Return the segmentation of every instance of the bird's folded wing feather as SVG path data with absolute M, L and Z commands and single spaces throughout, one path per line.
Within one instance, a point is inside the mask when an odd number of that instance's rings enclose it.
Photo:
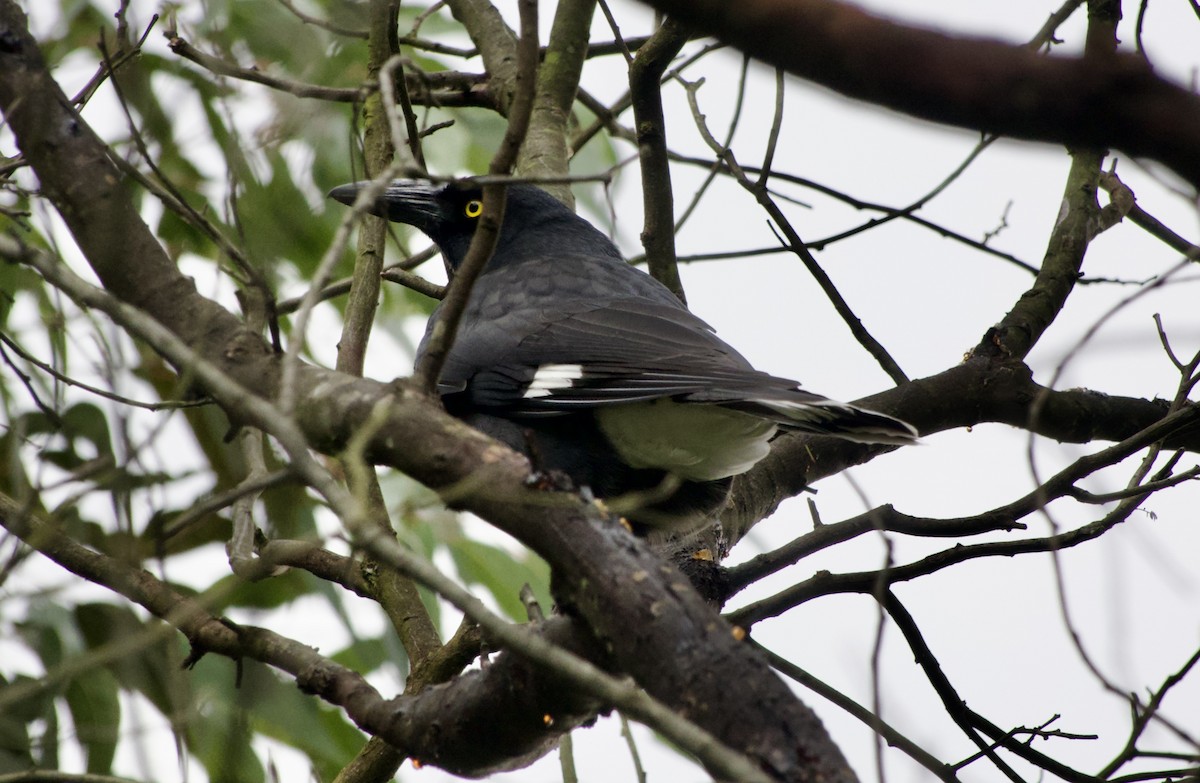
M 755 371 L 742 356 L 718 338 L 706 323 L 682 309 L 638 298 L 591 304 L 574 312 L 557 311 L 552 315 L 540 310 L 511 311 L 496 321 L 464 330 L 455 345 L 443 377 L 444 391 L 469 391 L 473 403 L 486 407 L 504 407 L 530 413 L 550 413 L 664 397 L 716 404 L 762 399 L 820 404 L 826 398 L 798 390 L 796 382 Z
M 754 370 L 747 360 L 718 338 L 708 325 L 682 308 L 639 298 L 555 309 L 552 316 L 544 311 L 519 308 L 491 321 L 473 321 L 463 330 L 449 357 L 441 385 L 443 394 L 463 394 L 474 409 L 491 408 L 522 416 L 549 416 L 670 397 L 677 402 L 717 405 L 776 422 L 784 426 L 871 443 L 912 443 L 917 433 L 910 426 L 891 417 L 805 391 L 794 381 Z

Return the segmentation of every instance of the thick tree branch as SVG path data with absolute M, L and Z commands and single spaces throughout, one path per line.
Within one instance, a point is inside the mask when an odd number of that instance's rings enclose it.
M 536 91 L 528 133 L 516 166 L 517 173 L 524 175 L 563 175 L 569 172 L 569 155 L 567 147 L 568 127 L 584 60 L 588 51 L 588 41 L 596 0 L 564 0 L 557 5 L 549 42 L 538 70 Z M 568 206 L 574 207 L 574 199 L 568 183 L 544 186 L 546 190 Z
M 362 500 L 339 487 L 311 458 L 297 426 L 268 403 L 243 391 L 230 379 L 219 375 L 209 362 L 192 354 L 175 336 L 142 313 L 48 261 L 48 254 L 33 252 L 28 260 L 46 279 L 82 304 L 104 311 L 131 334 L 149 342 L 178 365 L 187 367 L 216 397 L 273 436 L 288 454 L 294 469 L 323 496 L 360 545 L 381 562 L 426 585 L 483 626 L 502 645 L 539 664 L 553 679 L 601 698 L 646 722 L 701 760 L 708 769 L 726 779 L 762 783 L 769 779 L 748 759 L 727 747 L 700 726 L 668 709 L 638 687 L 606 675 L 593 664 L 519 630 L 484 607 L 483 603 L 427 562 L 401 549 L 389 532 L 370 522 Z M 392 715 L 373 708 L 364 714 L 354 710 L 357 705 L 335 700 L 341 693 L 317 691 L 325 698 L 348 709 L 359 723 L 385 739 L 393 735 Z M 366 440 L 362 433 L 380 423 L 389 399 L 375 405 L 370 418 L 349 439 L 349 453 L 358 451 L 354 443 Z M 593 506 L 575 503 L 575 512 L 582 523 L 610 522 L 607 532 L 628 535 L 622 528 L 601 517 Z M 501 755 L 505 767 L 512 746 L 507 744 Z M 453 768 L 458 759 L 438 760 L 446 768 Z M 810 774 L 813 770 L 798 766 L 797 774 Z M 686 590 L 686 583 L 678 582 L 672 587 Z M 667 575 L 672 569 L 659 564 Z
M 1072 164 L 1068 172 L 1060 213 L 1051 233 L 1043 262 L 1032 285 L 998 324 L 987 332 L 976 351 L 991 354 L 998 352 L 1019 359 L 1024 358 L 1054 321 L 1063 308 L 1079 277 L 1085 254 L 1094 236 L 1108 226 L 1101 224 L 1101 210 L 1096 199 L 1104 152 L 1093 149 L 1071 151 Z M 1120 15 L 1119 5 L 1111 2 L 1091 2 L 1089 6 L 1089 21 L 1085 53 L 1098 62 L 1113 54 L 1116 44 L 1116 25 Z
M 368 213 L 362 217 L 359 226 L 353 278 L 347 302 L 336 367 L 340 371 L 361 376 L 366 350 L 379 300 L 387 227 L 387 220 Z M 389 120 L 381 92 L 376 92 L 367 97 L 363 104 L 363 143 L 364 173 L 369 180 L 378 177 L 387 169 L 396 153 L 391 137 Z M 389 0 L 373 0 L 371 7 L 367 67 L 370 81 L 378 83 L 381 71 L 394 54 L 398 4 Z
M 368 453 L 437 488 L 453 503 L 477 511 L 545 555 L 567 579 L 559 587 L 564 597 L 613 649 L 617 664 L 732 745 L 753 754 L 780 779 L 846 776 L 842 762 L 811 718 L 730 635 L 680 582 L 620 531 L 597 528 L 573 498 L 528 491 L 521 486 L 529 466 L 515 456 L 450 419 L 403 386 L 393 389 L 310 367 L 298 373 L 298 416 L 310 439 L 331 450 L 341 449 L 393 390 L 398 394 Z M 71 110 L 42 68 L 10 2 L 1 2 L 0 19 L 5 45 L 0 54 L 0 101 L 23 150 L 108 290 L 152 315 L 246 387 L 271 396 L 278 384 L 278 363 L 261 340 L 227 312 L 200 296 L 167 260 L 121 191 L 126 186 L 109 163 L 101 143 Z M 1052 392 L 1034 421 L 1030 421 L 1031 402 L 1041 391 L 1019 364 L 975 359 L 959 367 L 881 395 L 872 405 L 915 421 L 925 433 L 985 421 L 1004 421 L 1039 431 L 1112 438 L 1138 418 L 1161 419 L 1165 404 L 1072 392 Z M 785 438 L 761 468 L 739 483 L 740 510 L 761 510 L 776 498 L 798 492 L 806 482 L 878 453 L 809 439 Z M 754 500 L 744 491 L 765 476 L 776 483 Z M 1174 439 L 1195 449 L 1197 431 L 1175 434 Z M 800 461 L 799 453 L 810 449 L 809 462 Z M 684 655 L 674 655 L 686 639 Z
M 517 65 L 517 36 L 504 21 L 498 10 L 488 0 L 449 0 L 448 4 L 455 19 L 463 25 L 482 57 L 488 77 L 490 89 L 494 97 L 497 110 L 504 115 L 508 114 L 510 104 L 516 91 Z
M 852 97 L 937 122 L 1020 138 L 1099 148 L 1116 147 L 1129 154 L 1162 161 L 1195 186 L 1200 187 L 1200 157 L 1195 152 L 1200 133 L 1200 97 L 1156 75 L 1143 58 L 1132 56 L 1071 58 L 1039 55 L 1027 48 L 986 39 L 954 36 L 885 20 L 835 0 L 749 0 L 735 4 L 714 0 L 645 0 L 650 5 L 765 62 Z
M 666 125 L 661 96 L 661 79 L 668 66 L 689 38 L 689 31 L 672 19 L 667 19 L 639 51 L 630 66 L 629 73 L 631 102 L 634 110 L 645 214 L 644 227 L 641 235 L 650 273 L 686 303 L 686 298 L 678 272 L 674 236 L 673 190 L 669 170 L 666 139 Z

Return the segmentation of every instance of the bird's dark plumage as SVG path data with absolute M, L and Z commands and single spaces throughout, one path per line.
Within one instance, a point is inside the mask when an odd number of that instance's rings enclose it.
M 659 488 L 668 473 L 680 480 L 677 488 L 627 516 L 644 526 L 680 528 L 701 525 L 723 504 L 731 479 L 764 457 L 778 426 L 865 442 L 899 444 L 915 442 L 916 430 L 897 419 L 801 390 L 797 382 L 758 372 L 656 280 L 626 263 L 610 240 L 544 191 L 530 185 L 509 185 L 504 218 L 494 255 L 477 280 L 438 383 L 447 410 L 528 456 L 539 470 L 559 470 L 606 498 Z M 479 189 L 452 184 L 440 187 L 412 181 L 395 181 L 371 209 L 372 213 L 419 228 L 440 247 L 452 272 L 463 262 L 483 205 Z M 330 196 L 350 205 L 365 182 L 334 188 Z

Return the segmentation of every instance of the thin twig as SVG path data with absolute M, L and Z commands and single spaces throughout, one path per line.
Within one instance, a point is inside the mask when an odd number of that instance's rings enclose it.
M 381 274 L 383 278 L 403 285 L 433 298 L 441 299 L 444 292 L 443 287 L 415 275 L 405 274 L 392 277 L 392 273 L 407 273 L 409 269 L 418 266 L 438 254 L 436 246 L 431 246 L 403 260 L 386 265 Z M 317 301 L 321 302 L 347 294 L 353 282 L 353 277 L 346 277 L 328 284 L 317 294 Z M 299 308 L 305 297 L 301 296 L 282 300 L 276 305 L 276 312 L 281 315 L 292 313 Z
M 640 755 L 627 718 L 623 714 L 619 714 L 621 726 L 621 735 L 625 741 L 631 757 L 634 768 L 635 778 L 638 783 L 647 783 L 647 775 L 642 763 Z
M 963 699 L 955 690 L 934 655 L 925 642 L 915 621 L 898 599 L 889 590 L 883 598 L 884 607 L 903 635 L 950 717 L 992 763 L 1014 783 L 1024 783 L 1023 779 L 996 753 L 996 744 L 1073 783 L 1093 782 L 1095 778 L 1075 770 L 1050 758 L 1015 740 L 1007 733 L 1002 731 L 969 709 Z M 995 745 L 987 742 L 979 735 L 982 727 Z M 1017 748 L 1027 751 L 1022 753 Z
M 562 735 L 559 740 L 559 751 L 560 767 L 563 783 L 580 783 L 575 765 L 573 741 L 571 733 L 567 732 Z
M 599 0 L 599 6 L 614 36 L 614 42 L 617 46 L 618 51 L 623 55 L 627 65 L 631 65 L 634 58 L 630 48 L 621 32 L 620 27 L 607 1 L 608 0 Z
M 327 20 L 311 16 L 301 11 L 289 0 L 278 0 L 279 3 L 304 23 L 315 26 L 337 35 L 366 40 L 369 34 L 366 30 L 347 28 Z
M 905 207 L 892 211 L 881 217 L 869 220 L 862 224 L 842 231 L 830 236 L 821 238 L 808 243 L 809 247 L 821 249 L 828 245 L 851 237 L 872 229 L 896 219 L 910 216 L 921 209 L 942 193 L 965 172 L 984 150 L 997 140 L 998 136 L 990 135 L 982 138 L 960 163 L 932 189 Z
M 252 68 L 245 68 L 199 50 L 173 30 L 166 30 L 164 34 L 172 51 L 178 55 L 199 65 L 214 74 L 260 84 L 299 97 L 346 103 L 359 103 L 370 90 L 376 89 L 377 83 L 353 88 L 328 87 L 270 75 Z M 419 97 L 419 103 L 444 107 L 466 106 L 496 108 L 496 101 L 488 89 L 485 79 L 482 75 L 454 72 L 413 75 L 413 83 L 409 86 Z
M 1083 639 L 1074 622 L 1066 591 L 1065 577 L 1059 551 L 1050 550 L 1058 604 L 1064 627 L 1079 658 L 1090 673 L 1109 692 L 1121 698 L 1127 698 L 1127 693 L 1107 676 L 1085 645 Z M 1188 264 L 1184 261 L 1150 285 L 1119 302 L 1094 322 L 1056 367 L 1048 386 L 1050 390 L 1059 382 L 1068 364 L 1083 348 L 1107 321 L 1131 303 L 1167 282 L 1173 274 Z M 1145 498 L 1158 487 L 1150 487 L 1168 479 L 1179 458 L 1178 454 L 1154 474 L 1150 482 L 1146 482 L 1163 446 L 1160 442 L 1154 442 L 1150 447 L 1126 484 L 1128 498 Z M 1180 368 L 1180 379 L 1175 396 L 1168 409 L 1168 416 L 1176 413 L 1191 405 L 1189 397 L 1198 380 L 1197 369 L 1200 364 L 1200 351 L 1191 361 Z M 1032 437 L 1027 446 L 1027 460 L 1034 479 L 1039 480 Z M 1047 507 L 1040 510 L 1053 532 L 1058 533 L 1058 522 Z M 1031 417 L 1040 414 L 1041 400 L 1037 400 L 1031 408 Z
M 886 350 L 866 329 L 811 253 L 772 198 L 768 191 L 751 180 L 737 162 L 732 150 L 719 144 L 708 129 L 696 95 L 698 85 L 693 84 L 686 90 L 688 99 L 697 128 L 712 151 L 728 166 L 740 185 L 753 195 L 786 237 L 786 245 L 801 261 L 820 287 L 857 340 L 897 384 L 908 382 L 908 377 Z
M 382 280 L 399 284 L 411 290 L 436 300 L 444 299 L 447 288 L 406 270 L 398 268 L 385 270 L 381 275 Z
M 1133 694 L 1128 697 L 1135 707 L 1133 724 L 1125 746 L 1097 775 L 1104 779 L 1110 779 L 1117 770 L 1141 754 L 1137 751 L 1137 742 L 1151 723 L 1153 717 L 1157 715 L 1163 701 L 1169 691 L 1181 682 L 1200 661 L 1200 649 L 1197 649 L 1179 670 L 1167 677 L 1163 684 L 1152 694 L 1148 703 L 1142 706 Z
M 1048 47 L 1052 44 L 1058 42 L 1055 36 L 1057 29 L 1073 14 L 1075 10 L 1083 4 L 1084 0 L 1065 0 L 1058 10 L 1053 12 L 1042 27 L 1025 46 L 1029 48 L 1036 50 L 1044 46 Z
M 264 432 L 254 427 L 243 427 L 238 437 L 240 448 L 247 471 L 237 487 L 240 491 L 231 506 L 232 526 L 230 538 L 227 544 L 227 557 L 232 572 L 245 579 L 258 580 L 270 575 L 271 570 L 262 568 L 255 560 L 255 542 L 258 529 L 253 516 L 254 508 L 265 486 L 263 482 L 272 476 L 266 466 L 264 446 Z
M 881 212 L 887 215 L 895 214 L 899 218 L 933 231 L 943 237 L 948 238 L 1009 262 L 1032 274 L 1037 274 L 1038 268 L 1009 254 L 990 247 L 978 241 L 914 214 L 904 214 L 902 209 L 860 199 L 844 193 L 836 189 L 796 175 L 776 171 L 771 173 L 774 179 L 787 182 L 811 189 L 847 204 L 855 209 Z M 672 161 L 707 167 L 712 165 L 712 161 L 701 158 L 672 154 Z M 838 240 L 834 237 L 824 237 L 809 243 L 810 247 L 824 248 Z M 762 174 L 762 168 L 751 166 L 741 166 L 746 174 Z M 788 247 L 777 247 L 772 250 L 752 251 L 748 252 L 793 252 Z M 733 176 L 733 172 L 722 162 L 720 172 Z
M 246 493 L 259 493 L 272 487 L 281 485 L 295 479 L 292 472 L 286 469 L 281 469 L 261 475 L 250 481 L 244 481 L 229 490 L 199 500 L 163 528 L 160 539 L 167 540 L 184 532 L 188 527 L 207 516 L 231 505 Z
M 380 69 L 380 85 L 383 98 L 394 151 L 398 152 L 405 149 L 409 150 L 416 170 L 412 173 L 423 176 L 427 169 L 422 147 L 420 143 L 422 137 L 406 84 L 405 73 L 406 58 L 394 54 Z M 403 120 L 406 133 L 402 133 L 397 115 L 395 99 L 399 98 L 399 113 Z M 400 70 L 402 78 L 398 80 L 393 77 L 394 70 Z
M 252 286 L 260 292 L 269 311 L 274 307 L 275 295 L 262 271 L 248 260 L 239 248 L 230 241 L 217 227 L 190 204 L 183 194 L 156 164 L 135 121 L 127 103 L 119 81 L 114 80 L 113 87 L 123 112 L 132 137 L 141 156 L 157 179 L 157 183 L 149 188 L 154 193 L 165 191 L 168 197 L 162 199 L 164 205 L 177 208 L 177 212 L 187 223 L 198 228 L 211 238 L 244 276 L 244 283 Z M 109 55 L 102 44 L 101 50 L 107 60 Z
M 303 83 L 298 81 L 272 76 L 253 69 L 243 68 L 195 48 L 175 30 L 169 29 L 163 32 L 168 41 L 168 47 L 176 54 L 199 65 L 215 74 L 256 83 L 300 97 L 347 103 L 356 103 L 361 101 L 364 91 L 360 88 L 339 88 Z
M 1200 246 L 1186 239 L 1168 227 L 1156 218 L 1148 213 L 1140 206 L 1134 203 L 1128 210 L 1125 216 L 1128 220 L 1192 261 L 1200 261 Z M 1118 187 L 1125 187 L 1114 172 L 1101 177 L 1099 183 L 1102 188 L 1111 193 Z
M 750 57 L 743 57 L 741 69 L 739 74 L 737 92 L 729 127 L 725 135 L 724 147 L 729 147 L 732 143 L 743 113 L 750 61 Z M 685 223 L 697 207 L 719 172 L 722 163 L 717 159 L 710 168 L 700 186 L 696 189 L 689 202 L 675 222 L 674 230 L 677 235 Z
M 959 780 L 954 770 L 880 718 L 839 691 L 800 667 L 751 639 L 750 643 L 766 657 L 771 666 L 786 676 L 831 702 L 877 732 L 892 746 L 896 747 L 933 774 L 940 780 L 953 783 Z
M 75 379 L 61 372 L 30 354 L 4 333 L 0 331 L 0 342 L 7 346 L 23 359 L 59 381 L 121 404 L 153 411 L 183 409 L 212 405 L 211 399 L 187 400 L 170 400 L 155 402 L 149 402 L 132 399 Z
M 154 14 L 136 43 L 130 48 L 125 48 L 123 35 L 118 34 L 117 39 L 121 47 L 114 53 L 111 59 L 106 56 L 97 72 L 75 95 L 70 101 L 79 109 L 83 108 L 103 83 L 123 65 L 133 60 L 141 54 L 142 47 L 159 18 L 159 14 Z M 124 24 L 124 15 L 120 14 L 121 24 Z
M 775 102 L 772 122 L 757 184 L 765 188 L 770 175 L 782 126 L 784 113 L 785 82 L 783 69 L 775 69 Z

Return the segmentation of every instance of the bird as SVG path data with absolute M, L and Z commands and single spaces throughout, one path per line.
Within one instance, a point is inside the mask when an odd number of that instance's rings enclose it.
M 477 278 L 436 385 L 446 411 L 526 456 L 536 471 L 564 477 L 601 500 L 635 499 L 621 512 L 637 533 L 684 534 L 710 525 L 727 500 L 732 480 L 766 456 L 777 431 L 797 430 L 872 444 L 905 445 L 917 442 L 917 429 L 899 419 L 801 389 L 799 382 L 758 371 L 662 283 L 626 261 L 609 237 L 533 183 L 507 184 L 505 209 L 493 254 Z M 451 277 L 463 261 L 484 208 L 481 187 L 465 182 L 435 184 L 421 180 L 393 180 L 367 209 L 372 214 L 414 227 L 428 236 L 442 253 Z M 350 206 L 369 182 L 355 182 L 332 189 L 329 197 Z M 429 344 L 428 329 L 417 354 Z

